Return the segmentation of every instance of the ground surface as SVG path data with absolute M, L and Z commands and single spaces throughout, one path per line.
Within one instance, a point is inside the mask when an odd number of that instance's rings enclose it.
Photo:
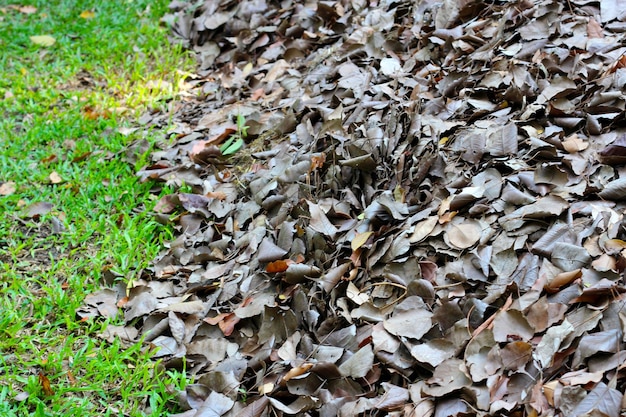
M 184 416 L 342 415 L 481 416 L 616 416 L 624 412 L 624 279 L 626 238 L 623 227 L 626 149 L 624 134 L 626 48 L 620 43 L 626 26 L 617 2 L 556 1 L 467 2 L 272 2 L 260 0 L 237 2 L 174 2 L 166 20 L 176 41 L 196 52 L 200 69 L 186 80 L 190 89 L 164 111 L 147 111 L 139 118 L 144 127 L 166 133 L 137 175 L 146 183 L 166 185 L 154 208 L 155 218 L 174 227 L 174 237 L 148 267 L 129 284 L 129 293 L 106 288 L 89 296 L 79 314 L 114 316 L 121 310 L 125 322 L 107 327 L 106 336 L 129 344 L 142 338 L 169 372 L 184 372 L 190 382 L 177 396 Z
M 176 237 L 132 290 L 124 314 L 132 329 L 141 324 L 167 366 L 197 375 L 182 397 L 188 415 L 412 415 L 417 416 L 504 415 L 618 415 L 623 408 L 624 302 L 624 132 L 624 18 L 615 2 L 512 1 L 508 2 L 383 2 L 345 1 L 316 3 L 250 1 L 175 3 L 170 21 L 177 39 L 196 51 L 201 65 L 194 92 L 169 117 L 175 125 L 173 142 L 152 155 L 153 164 L 140 171 L 140 176 L 188 188 L 161 200 L 154 209 L 176 225 Z M 222 141 L 243 134 L 234 121 L 245 117 L 250 152 L 220 156 Z M 152 114 L 150 124 L 162 125 L 166 115 Z

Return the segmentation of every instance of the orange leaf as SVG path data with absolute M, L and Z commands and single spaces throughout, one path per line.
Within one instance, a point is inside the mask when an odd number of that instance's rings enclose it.
M 319 168 L 322 168 L 326 160 L 326 155 L 323 153 L 320 154 L 312 157 L 311 162 L 311 166 L 309 170 L 311 172 Z
M 449 222 L 455 217 L 458 212 L 457 211 L 453 211 L 451 212 L 447 212 L 443 214 L 439 217 L 439 222 L 440 224 L 444 224 Z
M 54 393 L 52 389 L 51 390 L 51 385 L 49 380 L 41 371 L 38 376 L 39 382 L 45 395 L 50 396 L 54 395 Z
M 245 307 L 251 303 L 254 299 L 254 297 L 251 297 L 249 296 L 245 298 L 240 305 L 240 307 Z
M 257 88 L 259 89 L 254 90 L 251 96 L 251 99 L 255 101 L 259 100 L 260 98 L 265 96 L 265 92 L 264 91 L 262 88 Z
M 221 313 L 214 317 L 208 317 L 202 320 L 205 322 L 211 325 L 216 325 L 220 323 L 225 317 L 233 313 Z
M 84 117 L 87 119 L 92 120 L 96 120 L 100 118 L 104 118 L 107 119 L 111 116 L 111 112 L 110 111 L 105 109 L 105 110 L 93 107 L 93 106 L 88 105 L 83 108 Z
M 309 363 L 305 363 L 297 367 L 293 368 L 284 375 L 282 379 L 284 382 L 288 381 L 293 378 L 301 375 L 309 371 L 313 366 L 313 364 Z
M 274 273 L 285 272 L 287 269 L 289 265 L 294 263 L 293 261 L 288 259 L 289 260 L 279 260 L 272 262 L 269 263 L 266 268 L 266 272 L 270 273 Z
M 227 197 L 226 193 L 225 193 L 221 191 L 217 191 L 215 192 L 208 192 L 205 196 L 209 198 L 213 198 L 221 201 L 225 200 Z
M 564 272 L 558 274 L 547 283 L 544 288 L 548 293 L 552 294 L 558 292 L 560 288 L 568 285 L 578 278 L 582 277 L 582 273 L 581 269 L 575 269 L 577 270 Z
M 240 321 L 240 318 L 238 317 L 233 313 L 229 313 L 227 317 L 221 322 L 218 324 L 219 328 L 223 331 L 224 336 L 230 336 L 233 332 L 237 323 Z
M 128 303 L 129 299 L 126 295 L 125 297 L 121 298 L 116 304 L 116 305 L 118 308 L 122 308 Z
M 626 67 L 626 55 L 622 55 L 616 62 L 613 66 L 609 72 L 612 73 L 619 69 Z

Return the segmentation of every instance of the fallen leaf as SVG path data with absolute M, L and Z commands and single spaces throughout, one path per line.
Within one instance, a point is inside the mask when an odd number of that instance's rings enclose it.
M 95 12 L 94 12 L 90 10 L 86 10 L 82 12 L 81 12 L 79 16 L 80 18 L 88 20 L 89 19 L 93 19 L 95 16 Z
M 615 416 L 619 415 L 624 394 L 618 390 L 610 388 L 602 382 L 601 382 L 596 385 L 594 389 L 590 392 L 579 402 L 571 413 L 573 417 L 588 415 L 593 412 L 601 413 L 601 415 L 611 416 Z
M 523 368 L 532 357 L 532 346 L 530 343 L 522 341 L 513 341 L 515 342 L 508 343 L 500 352 L 503 368 L 509 370 L 515 370 Z
M 438 216 L 430 216 L 430 217 L 416 224 L 413 233 L 409 239 L 409 243 L 414 243 L 419 242 L 423 240 L 431 234 L 438 222 Z
M 330 222 L 323 210 L 319 208 L 317 204 L 307 201 L 309 209 L 311 215 L 310 224 L 311 228 L 318 232 L 328 236 L 332 238 L 336 235 L 337 231 L 336 227 Z
M 49 176 L 50 182 L 53 184 L 58 184 L 63 182 L 63 180 L 59 174 L 55 171 L 53 171 Z
M 271 273 L 279 273 L 287 271 L 289 265 L 293 264 L 294 262 L 290 260 L 278 260 L 276 261 L 270 262 L 266 267 L 266 272 Z
M 307 372 L 313 367 L 313 363 L 305 363 L 301 365 L 293 368 L 288 371 L 282 378 L 282 380 L 286 382 L 292 379 L 293 378 L 300 376 Z
M 446 232 L 445 236 L 450 244 L 457 249 L 467 249 L 476 244 L 479 240 L 481 236 L 481 229 L 479 221 L 473 221 L 468 219 L 459 224 L 449 223 Z
M 47 35 L 37 35 L 35 36 L 30 36 L 30 39 L 32 43 L 38 45 L 47 47 L 51 46 L 55 44 L 56 40 L 54 37 Z
M 374 355 L 371 345 L 367 344 L 355 353 L 348 359 L 339 366 L 339 372 L 344 376 L 348 376 L 354 378 L 359 378 L 363 377 L 371 370 L 373 365 Z
M 397 336 L 406 337 L 418 340 L 428 332 L 432 326 L 432 318 L 433 314 L 424 303 L 420 297 L 412 296 L 407 298 L 395 307 L 392 316 L 388 319 L 384 321 L 384 327 L 388 332 Z
M 26 6 L 19 6 L 17 10 L 22 13 L 27 14 L 33 14 L 37 12 L 37 7 L 29 5 L 24 5 Z
M 54 395 L 54 393 L 51 387 L 51 385 L 50 381 L 47 376 L 42 373 L 44 372 L 39 372 L 38 379 L 43 392 L 45 396 L 50 396 Z
M 25 213 L 26 217 L 31 218 L 38 218 L 43 215 L 49 214 L 54 206 L 52 203 L 44 202 L 37 202 L 30 205 L 25 209 Z
M 355 285 L 350 281 L 346 290 L 346 296 L 356 304 L 361 305 L 369 300 L 369 295 L 365 293 L 361 293 Z
M 222 313 L 214 317 L 208 317 L 204 319 L 205 322 L 212 325 L 217 325 L 226 337 L 230 336 L 233 332 L 237 323 L 240 321 L 240 318 L 233 313 Z
M 47 164 L 58 161 L 58 156 L 55 154 L 50 154 L 50 155 L 42 159 L 41 162 Z
M 7 196 L 13 194 L 16 190 L 16 186 L 15 182 L 10 181 L 6 182 L 5 182 L 0 185 L 0 195 Z
M 220 417 L 229 411 L 233 406 L 235 402 L 230 398 L 225 395 L 221 394 L 217 392 L 213 391 L 207 398 L 199 407 L 193 417 Z
M 351 243 L 351 248 L 354 252 L 360 248 L 366 243 L 369 238 L 374 232 L 370 231 L 366 232 L 360 233 L 357 233 Z
M 401 69 L 401 65 L 398 59 L 394 58 L 383 58 L 380 62 L 380 69 L 383 74 L 387 76 L 391 76 L 400 74 Z
M 248 405 L 242 410 L 238 414 L 239 417 L 261 417 L 263 414 L 269 403 L 269 398 L 263 395 L 263 396 Z M 258 393 L 262 395 L 265 392 L 271 392 L 271 388 L 269 391 L 265 391 L 265 388 L 261 393 L 261 386 Z

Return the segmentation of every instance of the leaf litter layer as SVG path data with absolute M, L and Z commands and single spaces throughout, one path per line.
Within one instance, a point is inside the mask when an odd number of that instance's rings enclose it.
M 158 348 L 165 367 L 185 368 L 195 379 L 179 397 L 186 416 L 337 415 L 479 416 L 506 415 L 618 416 L 623 407 L 626 312 L 624 306 L 626 159 L 625 99 L 626 49 L 622 42 L 626 17 L 615 2 L 569 1 L 436 2 L 376 1 L 279 2 L 243 1 L 174 2 L 166 19 L 176 38 L 198 53 L 199 70 L 188 96 L 170 114 L 147 113 L 141 122 L 157 129 L 174 122 L 168 138 L 139 176 L 181 188 L 158 202 L 155 212 L 161 220 L 176 223 L 177 236 L 131 288 L 127 299 L 122 289 L 106 289 L 88 299 L 83 314 L 113 314 L 122 305 L 127 326 L 110 326 L 105 337 L 144 338 Z M 236 133 L 240 117 L 246 118 L 248 148 L 229 157 L 221 156 L 219 144 Z

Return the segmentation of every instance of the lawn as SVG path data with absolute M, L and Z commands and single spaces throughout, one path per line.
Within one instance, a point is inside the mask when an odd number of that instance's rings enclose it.
M 135 278 L 154 256 L 172 232 L 154 221 L 149 212 L 156 202 L 150 191 L 151 184 L 139 184 L 134 172 L 146 156 L 136 152 L 128 159 L 126 150 L 133 141 L 144 138 L 149 144 L 162 139 L 163 133 L 132 129 L 141 114 L 150 109 L 166 109 L 176 97 L 187 70 L 193 69 L 193 58 L 168 43 L 166 29 L 158 25 L 168 3 L 164 0 L 76 1 L 42 1 L 0 6 L 0 209 L 0 391 L 0 416 L 116 416 L 163 415 L 175 405 L 174 392 L 185 385 L 184 374 L 161 371 L 141 344 L 125 348 L 118 342 L 109 343 L 98 338 L 108 322 L 76 316 L 85 296 L 104 285 L 104 277 L 114 277 L 124 283 Z

